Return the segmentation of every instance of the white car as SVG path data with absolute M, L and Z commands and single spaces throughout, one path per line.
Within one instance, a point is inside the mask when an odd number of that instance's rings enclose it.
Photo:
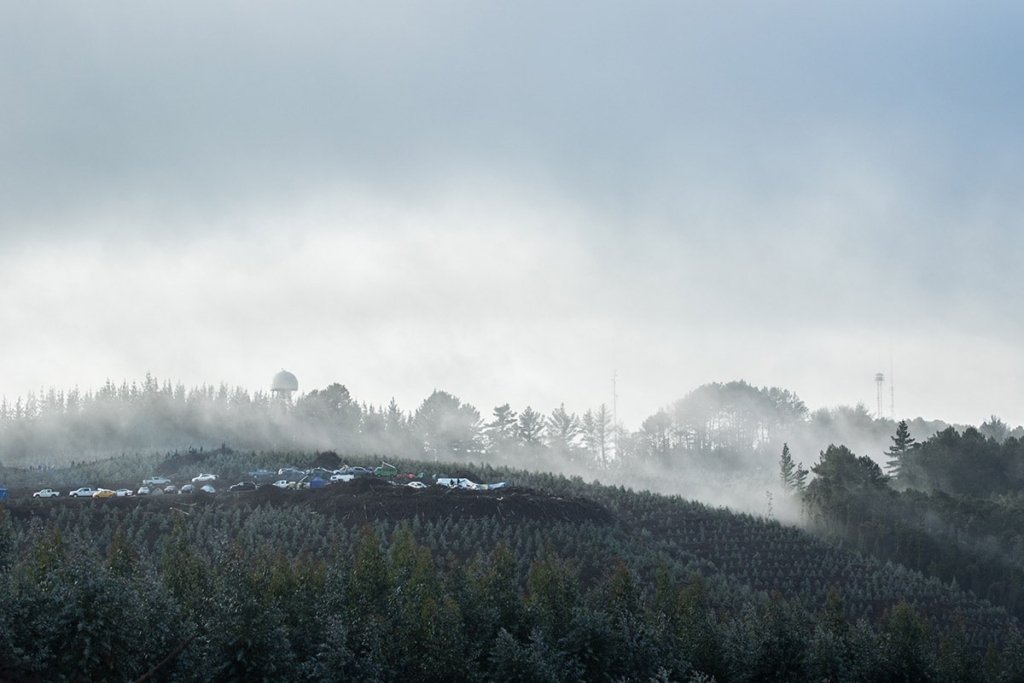
M 479 488 L 477 484 L 466 478 L 438 478 L 436 484 L 443 487 L 473 490 Z
M 60 493 L 51 489 L 47 488 L 36 492 L 32 494 L 33 497 L 40 498 L 58 497 Z
M 122 488 L 115 491 L 116 496 L 121 497 L 126 497 L 135 495 L 133 491 L 129 489 Z
M 146 495 L 151 495 L 151 490 L 149 486 L 142 486 L 137 490 L 137 495 L 141 496 Z
M 285 479 L 275 481 L 272 486 L 282 489 L 291 489 L 296 488 L 294 484 Z
M 77 489 L 69 492 L 69 496 L 74 497 L 82 497 L 91 498 L 93 494 L 97 492 L 97 489 L 90 487 L 81 487 Z
M 330 482 L 347 482 L 351 481 L 355 478 L 355 474 L 333 474 L 330 478 Z
M 216 493 L 216 489 L 212 486 L 208 484 L 201 486 L 199 490 L 204 493 L 208 494 L 212 494 Z
M 190 480 L 194 483 L 201 483 L 212 482 L 217 480 L 217 476 L 215 474 L 201 473 L 197 476 Z
M 411 488 L 418 489 L 427 489 L 428 487 L 426 484 L 420 481 L 410 481 L 405 485 Z
M 158 477 L 153 477 L 143 480 L 142 484 L 145 486 L 158 486 L 162 487 L 171 484 L 171 480 L 167 478 L 156 476 Z

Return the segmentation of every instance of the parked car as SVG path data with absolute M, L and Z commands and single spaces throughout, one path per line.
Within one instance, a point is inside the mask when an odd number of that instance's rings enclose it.
M 418 489 L 427 489 L 428 487 L 426 484 L 420 481 L 410 481 L 405 485 L 411 488 Z
M 32 496 L 38 498 L 44 498 L 57 497 L 60 495 L 59 492 L 48 488 L 46 488 L 39 491 L 33 493 Z
M 277 472 L 272 470 L 264 469 L 256 469 L 258 470 L 251 471 L 247 474 L 254 480 L 267 479 L 272 478 L 277 476 Z
M 142 480 L 144 481 L 141 483 L 145 486 L 165 486 L 171 484 L 171 480 L 164 477 L 157 476 Z
M 204 493 L 208 494 L 212 494 L 216 493 L 216 489 L 212 485 L 206 484 L 201 486 L 199 490 Z
M 251 482 L 240 482 L 236 484 L 229 487 L 229 491 L 234 492 L 240 492 L 253 491 L 257 488 L 255 483 Z
M 116 492 L 114 490 L 99 488 L 91 495 L 95 499 L 104 499 L 111 498 L 116 496 Z
M 168 485 L 163 488 L 163 492 L 169 494 L 175 494 L 178 492 L 178 488 L 174 485 Z
M 382 465 L 374 468 L 373 472 L 375 476 L 382 477 L 393 477 L 397 476 L 398 472 L 397 468 L 387 463 L 382 463 Z
M 282 480 L 275 481 L 272 485 L 278 488 L 283 489 L 289 489 L 293 488 L 293 484 L 285 479 L 280 479 Z
M 82 497 L 87 497 L 91 498 L 93 494 L 97 492 L 97 489 L 92 487 L 81 487 L 77 489 L 69 492 L 69 496 L 81 498 Z
M 183 485 L 179 491 L 179 494 L 194 494 L 196 489 L 194 485 L 190 484 L 185 484 L 187 485 Z
M 202 473 L 197 476 L 191 479 L 192 483 L 203 483 L 212 482 L 217 480 L 217 476 L 214 474 L 206 473 Z
M 349 482 L 355 478 L 355 474 L 333 474 L 330 478 L 330 482 Z
M 129 489 L 122 488 L 115 491 L 116 496 L 121 497 L 129 497 L 135 495 L 133 491 Z
M 451 488 L 467 489 L 471 490 L 479 488 L 477 484 L 466 478 L 437 478 L 436 485 Z
M 151 491 L 150 487 L 148 486 L 141 486 L 137 491 L 137 495 L 141 496 L 144 495 L 150 495 Z

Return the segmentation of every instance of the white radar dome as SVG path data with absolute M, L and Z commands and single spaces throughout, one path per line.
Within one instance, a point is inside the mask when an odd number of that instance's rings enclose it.
M 273 377 L 271 389 L 272 392 L 293 392 L 298 390 L 298 381 L 294 374 L 284 370 L 282 370 Z

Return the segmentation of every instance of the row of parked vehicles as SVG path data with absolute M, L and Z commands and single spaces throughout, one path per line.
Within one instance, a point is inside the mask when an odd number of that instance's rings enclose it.
M 85 497 L 98 498 L 124 497 L 136 495 L 133 490 L 123 488 L 114 490 L 110 489 L 89 487 L 81 487 L 69 492 L 68 496 L 79 498 Z M 60 497 L 60 492 L 49 488 L 45 488 L 32 494 L 36 498 L 43 498 Z
M 347 482 L 360 477 L 385 477 L 393 484 L 406 486 L 416 489 L 426 489 L 429 485 L 423 481 L 426 475 L 400 474 L 394 466 L 384 463 L 377 468 L 345 467 L 334 470 L 319 468 L 304 470 L 288 466 L 277 470 L 256 470 L 248 473 L 252 480 L 239 482 L 228 487 L 229 492 L 253 491 L 263 486 L 272 486 L 282 489 L 320 488 L 332 483 Z M 218 480 L 217 475 L 210 473 L 200 473 L 187 484 L 177 487 L 168 477 L 154 476 L 143 480 L 142 485 L 137 491 L 125 488 L 117 489 L 82 487 L 69 492 L 69 497 L 81 498 L 88 497 L 101 499 L 105 498 L 150 495 L 175 494 L 218 493 L 214 485 Z M 478 484 L 466 478 L 437 477 L 434 484 L 443 487 L 482 491 L 500 489 L 509 486 L 506 482 L 491 484 Z M 61 492 L 47 488 L 33 493 L 33 497 L 40 498 L 59 497 Z
M 81 498 L 96 498 L 127 497 L 139 495 L 190 494 L 200 492 L 211 494 L 216 493 L 216 488 L 211 484 L 217 479 L 216 475 L 203 473 L 192 479 L 192 483 L 178 487 L 172 484 L 170 479 L 163 477 L 152 477 L 144 480 L 141 487 L 136 490 L 124 488 L 114 489 L 86 486 L 75 489 L 68 493 L 68 497 Z M 61 492 L 49 488 L 45 488 L 32 494 L 36 498 L 44 498 L 59 497 Z

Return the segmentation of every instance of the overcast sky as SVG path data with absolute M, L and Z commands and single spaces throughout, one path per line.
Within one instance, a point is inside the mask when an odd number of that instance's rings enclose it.
M 896 414 L 978 423 L 994 412 L 1014 425 L 1024 422 L 1024 321 L 1020 313 L 1024 235 L 1024 11 L 1020 3 L 890 2 L 372 2 L 10 2 L 0 2 L 0 393 L 9 399 L 50 386 L 91 388 L 151 373 L 164 380 L 264 388 L 281 367 L 296 373 L 303 391 L 342 381 L 358 399 L 413 408 L 436 387 L 449 390 L 488 414 L 496 403 L 581 411 L 612 400 L 611 377 L 617 371 L 620 417 L 628 427 L 704 382 L 738 379 L 793 389 L 812 407 L 875 402 L 874 373 L 895 368 Z

